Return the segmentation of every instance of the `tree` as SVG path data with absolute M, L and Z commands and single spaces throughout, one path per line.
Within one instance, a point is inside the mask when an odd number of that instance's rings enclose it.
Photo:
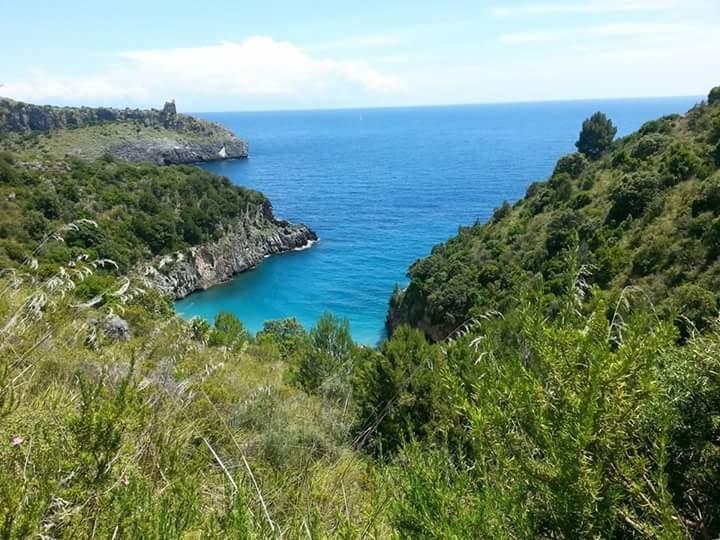
M 617 132 L 617 129 L 609 118 L 603 112 L 597 112 L 583 122 L 582 129 L 578 140 L 576 146 L 581 153 L 592 159 L 598 158 L 609 148 Z
M 233 348 L 249 340 L 249 335 L 240 320 L 234 314 L 224 311 L 220 311 L 217 315 L 214 322 L 214 328 L 211 333 L 209 339 L 209 345 L 214 346 L 221 346 Z
M 708 98 L 708 104 L 710 105 L 714 105 L 720 103 L 720 86 L 716 87 L 714 87 L 710 92 Z

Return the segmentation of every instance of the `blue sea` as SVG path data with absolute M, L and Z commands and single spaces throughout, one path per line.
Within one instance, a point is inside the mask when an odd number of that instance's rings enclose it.
M 668 114 L 685 112 L 701 98 L 658 99 L 567 102 L 291 112 L 207 113 L 198 115 L 224 125 L 250 142 L 250 159 L 206 164 L 204 168 L 230 178 L 234 183 L 262 191 L 272 200 L 276 216 L 308 224 L 321 238 L 312 249 L 268 258 L 255 270 L 241 274 L 232 281 L 181 300 L 175 306 L 182 316 L 200 316 L 212 320 L 221 309 L 235 313 L 252 332 L 261 329 L 264 321 L 294 316 L 309 328 L 326 311 L 349 318 L 355 341 L 373 346 L 382 339 L 388 299 L 396 283 L 406 284 L 406 270 L 415 260 L 428 254 L 433 246 L 455 234 L 460 226 L 487 219 L 500 203 L 520 199 L 531 182 L 547 178 L 559 157 L 572 151 L 583 119 L 598 110 L 606 112 L 618 126 L 620 136 L 632 132 L 649 120 Z

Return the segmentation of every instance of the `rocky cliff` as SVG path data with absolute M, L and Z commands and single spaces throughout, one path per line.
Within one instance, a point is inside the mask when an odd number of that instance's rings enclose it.
M 227 230 L 219 240 L 190 248 L 184 251 L 160 258 L 143 268 L 143 275 L 148 284 L 165 293 L 181 299 L 194 292 L 208 289 L 213 286 L 227 281 L 237 274 L 255 267 L 268 256 L 309 247 L 318 239 L 316 234 L 303 224 L 296 224 L 274 219 L 269 201 L 262 208 L 253 214 L 248 214 Z
M 93 159 L 108 155 L 118 159 L 137 162 L 148 161 L 160 164 L 176 164 L 248 157 L 248 147 L 246 142 L 218 124 L 178 113 L 174 102 L 169 102 L 160 110 L 41 106 L 0 98 L 0 136 L 11 137 L 44 134 L 48 140 L 48 148 L 64 155 L 75 155 L 82 158 Z

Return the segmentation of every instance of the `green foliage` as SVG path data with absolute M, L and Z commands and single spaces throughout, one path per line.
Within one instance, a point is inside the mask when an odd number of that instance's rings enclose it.
M 423 329 L 428 337 L 439 342 L 467 321 L 490 310 L 507 311 L 516 305 L 516 289 L 530 280 L 536 280 L 552 315 L 552 304 L 562 286 L 562 274 L 568 250 L 578 249 L 581 263 L 590 269 L 588 280 L 615 295 L 624 286 L 637 285 L 643 288 L 667 320 L 675 320 L 672 311 L 678 304 L 678 287 L 693 282 L 718 297 L 718 258 L 720 250 L 720 193 L 717 164 L 713 164 L 712 147 L 702 142 L 711 140 L 717 114 L 711 107 L 696 107 L 685 117 L 673 115 L 645 124 L 638 133 L 619 140 L 608 147 L 605 159 L 589 160 L 580 152 L 560 159 L 550 180 L 529 186 L 526 197 L 488 222 L 462 229 L 456 237 L 434 248 L 430 256 L 413 264 L 408 271 L 410 282 L 404 294 L 393 296 L 388 321 L 390 333 L 404 322 Z
M 634 158 L 645 160 L 661 152 L 667 145 L 669 141 L 669 137 L 659 133 L 651 133 L 640 138 L 632 154 Z
M 208 345 L 226 347 L 233 349 L 240 347 L 249 340 L 250 336 L 239 319 L 232 313 L 221 311 L 216 317 L 208 339 Z
M 124 271 L 151 255 L 163 254 L 208 241 L 248 212 L 259 212 L 266 201 L 262 194 L 231 185 L 228 180 L 189 166 L 162 167 L 145 164 L 140 165 L 104 160 L 89 163 L 76 160 L 65 162 L 46 160 L 29 167 L 17 161 L 7 152 L 0 155 L 0 191 L 14 194 L 3 203 L 3 212 L 0 218 L 0 240 L 17 242 L 26 253 L 31 253 L 47 234 L 60 232 L 69 248 L 79 248 L 91 258 L 110 258 Z M 60 261 L 44 248 L 35 254 L 41 264 L 67 264 L 69 259 Z M 78 229 L 66 229 L 68 223 L 79 223 Z M 9 258 L 14 261 L 18 259 L 10 253 Z M 94 220 L 95 226 L 83 220 Z
M 695 284 L 685 284 L 677 289 L 674 296 L 675 308 L 680 317 L 680 327 L 683 338 L 689 337 L 693 332 L 706 330 L 710 326 L 712 322 L 718 319 L 718 308 L 716 295 L 700 286 Z
M 367 444 L 378 454 L 395 451 L 403 442 L 424 434 L 424 427 L 430 419 L 432 398 L 432 370 L 436 368 L 437 352 L 426 340 L 421 331 L 402 326 L 395 332 L 392 340 L 384 343 L 381 348 L 381 355 L 369 355 L 356 365 L 353 380 L 354 397 L 357 409 L 357 417 L 362 421 L 357 430 L 363 444 Z
M 340 399 L 347 390 L 347 379 L 351 365 L 351 354 L 354 347 L 350 333 L 349 321 L 335 318 L 332 314 L 326 313 L 317 322 L 315 327 L 311 329 L 303 346 L 300 347 L 296 354 L 294 377 L 297 383 L 307 391 L 313 393 L 324 393 Z
M 580 176 L 587 166 L 587 160 L 582 153 L 575 153 L 562 157 L 557 163 L 553 173 L 553 177 L 560 174 L 568 174 L 571 178 L 576 179 L 580 177 Z
M 422 353 L 422 357 L 434 356 L 433 362 L 413 362 L 412 377 L 402 372 L 395 380 L 423 380 L 425 384 L 397 403 L 410 405 L 401 416 L 405 422 L 386 422 L 375 436 L 377 442 L 414 438 L 416 442 L 402 446 L 386 472 L 396 489 L 389 520 L 401 536 L 417 538 L 465 538 L 469 535 L 486 538 L 696 537 L 717 535 L 720 527 L 712 501 L 717 501 L 716 480 L 720 470 L 720 450 L 713 421 L 720 411 L 715 367 L 720 360 L 714 345 L 717 335 L 678 347 L 673 326 L 662 322 L 628 289 L 613 307 L 600 302 L 587 315 L 579 314 L 575 288 L 570 286 L 559 307 L 560 316 L 549 322 L 536 292 L 522 298 L 512 314 L 480 321 L 455 340 Z M 375 395 L 358 387 L 355 399 Z M 387 395 L 398 394 L 398 389 L 389 385 Z M 407 329 L 401 329 L 401 342 L 407 341 Z M 381 411 L 385 397 L 373 402 Z
M 708 104 L 712 106 L 717 104 L 720 103 L 720 87 L 714 87 L 710 92 L 708 98 Z
M 612 205 L 608 215 L 608 221 L 619 223 L 629 217 L 640 217 L 652 199 L 659 189 L 658 180 L 650 174 L 642 173 L 627 175 L 622 178 L 611 191 L 610 198 Z
M 702 160 L 696 155 L 691 146 L 683 143 L 676 143 L 670 147 L 664 161 L 667 172 L 672 182 L 675 183 L 686 180 L 700 173 L 703 168 Z
M 235 317 L 219 314 L 213 329 L 197 321 L 185 322 L 168 315 L 166 299 L 132 288 L 115 308 L 124 314 L 133 311 L 130 341 L 97 340 L 95 321 L 109 311 L 77 307 L 65 292 L 74 286 L 71 275 L 45 282 L 2 279 L 0 288 L 0 535 L 9 538 L 243 538 L 304 537 L 309 529 L 316 538 L 332 536 L 342 529 L 345 537 L 388 537 L 381 499 L 373 500 L 371 477 L 363 458 L 351 452 L 350 419 L 336 402 L 311 396 L 286 383 L 289 362 L 266 362 L 267 354 L 275 354 L 274 343 L 251 343 L 236 349 L 205 346 L 210 332 L 229 340 L 244 333 Z M 327 323 L 317 333 L 317 343 L 333 354 L 347 350 L 341 335 Z M 136 324 L 151 328 L 152 332 L 138 332 Z
M 583 122 L 582 129 L 578 140 L 576 146 L 579 152 L 592 159 L 598 158 L 609 149 L 617 132 L 617 129 L 606 115 L 601 112 L 597 112 Z

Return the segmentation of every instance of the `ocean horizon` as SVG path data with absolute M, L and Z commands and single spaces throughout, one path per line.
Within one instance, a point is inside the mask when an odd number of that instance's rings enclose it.
M 234 183 L 263 192 L 271 200 L 277 217 L 308 224 L 321 238 L 311 249 L 275 256 L 229 282 L 192 295 L 176 303 L 177 312 L 185 317 L 199 316 L 212 320 L 219 311 L 230 311 L 239 317 L 250 331 L 259 331 L 266 320 L 295 317 L 308 328 L 326 311 L 349 319 L 354 340 L 372 346 L 383 340 L 387 303 L 395 285 L 405 285 L 408 266 L 456 233 L 459 226 L 486 220 L 503 201 L 513 202 L 522 197 L 531 182 L 547 179 L 559 157 L 573 151 L 582 120 L 598 110 L 605 112 L 619 128 L 619 137 L 635 131 L 645 122 L 667 114 L 684 113 L 702 98 L 676 97 L 481 104 L 311 110 L 202 113 L 197 115 L 220 123 L 250 142 L 250 159 L 209 163 L 201 167 L 230 178 Z

